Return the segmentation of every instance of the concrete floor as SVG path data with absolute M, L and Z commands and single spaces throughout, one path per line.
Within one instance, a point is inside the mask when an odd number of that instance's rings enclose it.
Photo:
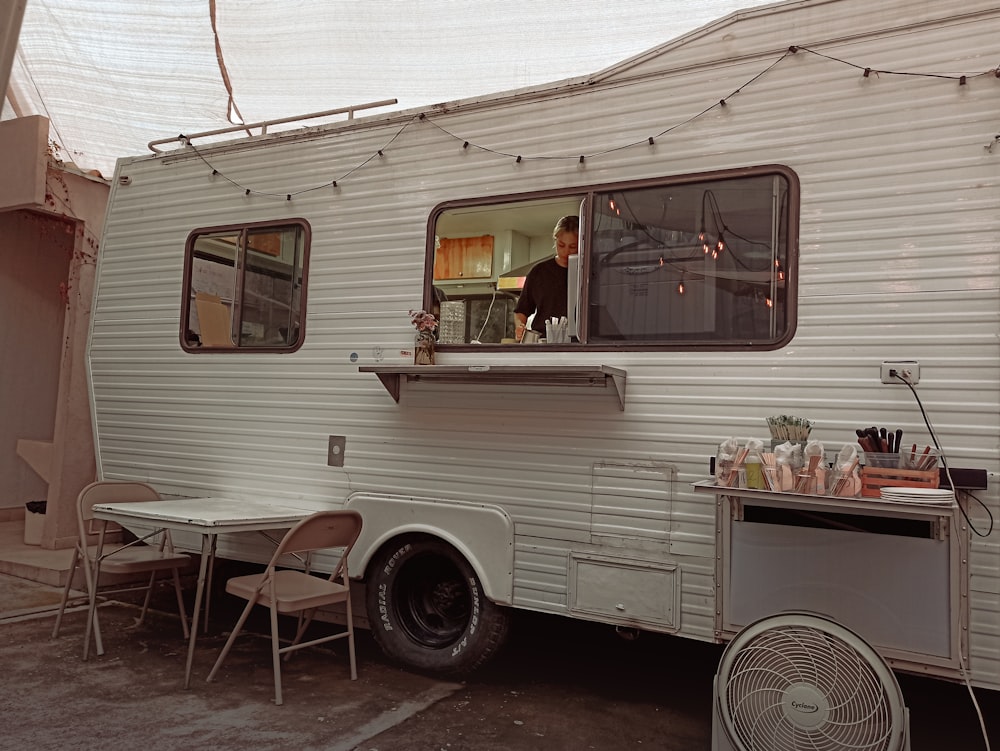
M 500 660 L 469 681 L 446 681 L 408 672 L 386 662 L 367 632 L 358 632 L 358 681 L 351 681 L 342 641 L 299 653 L 283 666 L 284 705 L 275 707 L 266 622 L 251 622 L 213 683 L 204 681 L 237 615 L 220 602 L 208 635 L 198 635 L 191 689 L 183 689 L 185 646 L 167 588 L 157 593 L 154 612 L 139 626 L 137 604 L 117 601 L 105 603 L 100 610 L 106 655 L 82 661 L 83 607 L 67 613 L 60 638 L 52 640 L 53 611 L 60 589 L 0 574 L 0 716 L 0 749 L 175 749 L 184 747 L 220 749 L 321 749 L 328 751 L 475 751 L 543 749 L 555 751 L 652 747 L 669 751 L 707 751 L 710 747 L 710 686 L 712 661 L 699 659 L 715 649 L 704 645 L 674 656 L 670 666 L 684 682 L 671 675 L 666 664 L 651 666 L 638 661 L 622 668 L 620 658 L 631 646 L 605 629 L 588 631 L 590 644 L 581 646 L 581 658 L 568 662 L 550 648 L 554 634 L 523 629 L 516 660 Z M 648 680 L 636 681 L 637 668 L 646 673 Z
M 683 645 L 672 667 L 680 670 L 688 684 L 662 692 L 664 669 L 649 674 L 649 683 L 635 680 L 634 665 L 623 674 L 614 655 L 631 647 L 606 628 L 587 623 L 580 659 L 565 665 L 546 645 L 560 637 L 526 623 L 515 643 L 517 661 L 500 660 L 467 681 L 449 681 L 411 673 L 388 662 L 365 630 L 357 631 L 358 681 L 351 681 L 343 641 L 304 651 L 283 666 L 284 705 L 275 707 L 265 611 L 259 608 L 213 684 L 204 681 L 240 609 L 227 595 L 215 596 L 209 632 L 198 636 L 191 687 L 183 689 L 185 648 L 170 587 L 160 587 L 145 623 L 137 624 L 138 600 L 106 600 L 99 609 L 106 654 L 82 660 L 85 593 L 76 590 L 58 639 L 50 636 L 72 555 L 71 550 L 51 551 L 23 544 L 22 522 L 0 522 L 0 689 L 0 750 L 85 748 L 158 750 L 185 747 L 225 749 L 322 749 L 326 751 L 448 751 L 617 749 L 625 745 L 680 751 L 710 749 L 710 683 L 717 647 Z M 225 579 L 226 571 L 217 569 L 217 582 Z
M 51 550 L 35 545 L 25 545 L 24 540 L 24 523 L 21 519 L 11 521 L 0 521 L 0 574 L 7 574 L 54 586 L 60 586 L 64 583 L 72 558 L 72 549 Z
M 298 653 L 283 667 L 285 705 L 275 706 L 265 610 L 253 618 L 213 684 L 204 682 L 239 611 L 238 601 L 223 594 L 214 602 L 209 632 L 198 636 L 191 689 L 182 688 L 186 649 L 170 587 L 161 588 L 145 623 L 138 625 L 136 601 L 106 601 L 99 611 L 107 654 L 82 661 L 85 609 L 69 610 L 59 639 L 51 639 L 52 625 L 72 551 L 48 551 L 19 542 L 21 525 L 0 522 L 0 715 L 0 749 L 176 749 L 181 747 L 226 749 L 323 749 L 327 751 L 564 751 L 655 748 L 661 751 L 710 751 L 712 731 L 713 677 L 723 647 L 649 634 L 632 643 L 621 639 L 607 626 L 518 611 L 510 643 L 497 660 L 463 681 L 445 681 L 408 672 L 388 662 L 366 631 L 358 631 L 358 681 L 351 681 L 342 641 Z M 900 674 L 899 679 L 911 717 L 911 751 L 978 751 L 986 748 L 974 707 L 965 686 Z M 1000 750 L 1000 692 L 975 691 L 995 748 Z M 28 572 L 52 583 L 30 580 Z

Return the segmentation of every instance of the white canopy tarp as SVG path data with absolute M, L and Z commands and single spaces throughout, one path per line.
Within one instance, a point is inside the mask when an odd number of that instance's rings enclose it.
M 39 114 L 48 117 L 58 157 L 110 177 L 116 158 L 146 153 L 149 141 L 190 133 L 397 98 L 393 109 L 405 109 L 589 74 L 631 57 L 735 11 L 766 4 L 761 0 L 506 0 L 103 0 L 28 0 L 2 117 Z
M 49 118 L 58 157 L 110 177 L 117 157 L 146 153 L 149 141 L 190 133 L 397 98 L 395 109 L 406 109 L 589 74 L 610 66 L 735 11 L 764 4 L 763 0 L 487 0 L 247 0 L 28 0 L 2 117 L 43 115 Z

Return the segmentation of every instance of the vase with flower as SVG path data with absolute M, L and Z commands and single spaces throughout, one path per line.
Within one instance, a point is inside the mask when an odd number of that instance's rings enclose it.
M 410 311 L 411 320 L 417 332 L 415 340 L 414 363 L 418 365 L 435 365 L 435 352 L 436 338 L 435 334 L 438 324 L 436 317 L 432 314 L 422 310 L 418 311 Z

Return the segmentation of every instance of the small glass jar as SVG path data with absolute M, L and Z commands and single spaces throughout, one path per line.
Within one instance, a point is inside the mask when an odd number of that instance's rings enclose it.
M 815 475 L 807 471 L 799 471 L 795 477 L 795 481 L 794 492 L 804 494 L 816 494 L 817 486 L 817 479 Z
M 826 480 L 826 494 L 829 496 L 851 498 L 856 497 L 859 484 L 857 481 L 856 471 L 846 472 L 839 470 L 831 470 L 827 473 Z

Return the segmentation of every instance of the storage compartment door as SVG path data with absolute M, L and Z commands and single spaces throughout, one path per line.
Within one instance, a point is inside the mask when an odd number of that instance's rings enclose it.
M 583 555 L 573 555 L 570 562 L 570 602 L 572 611 L 600 616 L 605 620 L 625 625 L 656 626 L 661 630 L 674 630 L 678 628 L 679 610 L 679 571 L 676 566 L 636 560 Z

